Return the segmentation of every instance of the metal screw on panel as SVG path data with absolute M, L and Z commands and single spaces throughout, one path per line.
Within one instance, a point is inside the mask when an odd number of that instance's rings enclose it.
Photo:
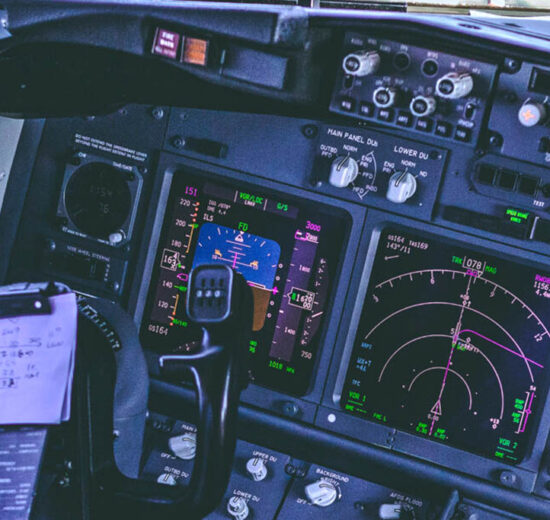
M 114 291 L 118 291 L 120 287 L 120 284 L 116 281 L 111 281 L 108 283 L 108 287 Z
M 172 140 L 172 145 L 177 148 L 180 149 L 184 147 L 186 143 L 185 139 L 183 137 L 179 136 L 175 136 Z
M 497 133 L 492 133 L 489 139 L 489 142 L 491 146 L 496 148 L 501 146 L 503 141 L 501 135 Z
M 303 468 L 296 468 L 295 474 L 296 478 L 304 478 L 306 475 L 306 470 Z
M 317 136 L 318 132 L 318 128 L 315 125 L 311 124 L 307 124 L 303 126 L 302 127 L 302 132 L 305 137 L 309 139 L 312 139 Z
M 517 475 L 513 472 L 509 470 L 504 470 L 499 473 L 499 479 L 500 483 L 508 487 L 512 487 L 516 484 L 517 480 Z
M 282 412 L 286 415 L 290 417 L 294 417 L 297 416 L 300 411 L 300 408 L 293 402 L 289 401 L 285 401 L 282 405 Z
M 367 507 L 368 506 L 364 503 L 358 501 L 354 503 L 354 509 L 361 511 L 365 511 Z
M 517 97 L 516 93 L 509 91 L 503 93 L 503 100 L 509 103 L 513 103 L 517 101 Z
M 81 158 L 77 156 L 74 156 L 70 158 L 69 163 L 70 164 L 75 166 L 79 166 L 81 163 Z
M 513 58 L 506 58 L 504 62 L 504 67 L 507 73 L 514 73 L 518 71 L 520 67 L 521 63 L 517 60 Z
M 68 476 L 64 476 L 58 480 L 57 483 L 58 487 L 65 488 L 69 487 L 71 483 L 70 479 Z
M 52 252 L 55 251 L 57 246 L 56 245 L 55 241 L 51 240 L 48 240 L 47 245 L 47 249 Z
M 294 476 L 296 472 L 296 470 L 295 466 L 289 463 L 290 464 L 286 464 L 285 469 L 285 473 L 290 476 Z
M 160 107 L 154 107 L 151 112 L 152 117 L 156 120 L 161 120 L 164 116 L 164 110 Z

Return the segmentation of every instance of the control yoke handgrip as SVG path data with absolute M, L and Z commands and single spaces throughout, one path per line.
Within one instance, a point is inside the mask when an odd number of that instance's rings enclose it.
M 108 449 L 94 469 L 95 487 L 102 490 L 100 502 L 108 504 L 110 514 L 120 511 L 138 518 L 151 518 L 155 514 L 173 513 L 186 520 L 202 518 L 216 507 L 224 495 L 230 476 L 236 441 L 237 411 L 240 393 L 248 376 L 246 365 L 246 339 L 251 330 L 253 313 L 252 293 L 244 278 L 226 265 L 199 266 L 192 271 L 188 288 L 187 309 L 189 319 L 203 326 L 203 335 L 200 350 L 194 354 L 162 356 L 159 361 L 162 375 L 178 382 L 191 372 L 196 386 L 198 413 L 197 451 L 189 486 L 185 488 L 168 486 L 136 479 L 123 474 L 117 466 L 118 458 Z M 90 445 L 96 446 L 94 459 L 98 459 L 97 448 L 114 444 L 104 437 L 110 432 L 108 428 L 98 428 L 89 423 L 88 428 L 91 432 Z M 87 403 L 92 405 L 93 397 L 88 389 Z M 115 399 L 115 408 L 111 417 L 119 415 L 116 409 L 120 405 Z M 87 383 L 84 388 L 97 388 L 99 386 Z M 97 404 L 86 408 L 97 411 Z M 108 412 L 103 411 L 104 421 Z M 118 370 L 116 378 L 119 385 Z
M 251 290 L 242 276 L 226 266 L 218 265 L 209 266 L 205 265 L 193 270 L 190 278 L 187 301 L 187 313 L 191 321 L 203 326 L 203 334 L 200 352 L 195 355 L 164 356 L 160 358 L 160 366 L 163 375 L 168 378 L 178 380 L 188 371 L 192 373 L 196 387 L 198 410 L 197 452 L 190 485 L 192 509 L 205 514 L 214 509 L 224 495 L 231 473 L 236 439 L 237 411 L 240 393 L 247 378 L 245 341 L 251 330 L 253 313 Z

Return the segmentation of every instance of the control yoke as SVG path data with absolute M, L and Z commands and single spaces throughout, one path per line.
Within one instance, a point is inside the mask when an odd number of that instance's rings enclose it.
M 187 296 L 187 313 L 190 319 L 203 327 L 201 348 L 195 353 L 162 356 L 159 361 L 161 373 L 168 379 L 181 382 L 190 372 L 195 383 L 198 409 L 197 453 L 188 488 L 173 487 L 137 479 L 136 461 L 140 460 L 146 411 L 148 378 L 142 351 L 131 319 L 110 303 L 94 300 L 80 306 L 88 311 L 82 314 L 79 330 L 77 406 L 80 431 L 89 433 L 80 437 L 85 444 L 82 455 L 91 461 L 91 488 L 102 515 L 131 512 L 136 518 L 149 518 L 158 513 L 178 514 L 180 518 L 190 519 L 201 518 L 213 510 L 223 497 L 230 477 L 236 439 L 237 411 L 240 393 L 248 378 L 245 344 L 252 325 L 253 307 L 251 290 L 242 276 L 225 265 L 202 265 L 191 272 Z M 108 348 L 101 354 L 96 340 L 99 329 L 104 336 L 113 338 L 111 332 L 119 334 L 121 340 L 118 349 Z M 113 351 L 115 363 L 109 362 L 105 352 Z M 105 328 L 110 326 L 116 330 L 105 333 Z M 115 314 L 116 318 L 112 323 L 110 317 Z M 102 314 L 105 320 L 98 319 Z

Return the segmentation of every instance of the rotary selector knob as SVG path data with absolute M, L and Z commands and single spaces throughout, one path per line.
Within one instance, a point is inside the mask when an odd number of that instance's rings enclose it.
M 177 457 L 183 460 L 191 460 L 195 457 L 196 451 L 196 434 L 191 432 L 185 432 L 187 433 L 170 438 L 168 442 L 169 447 L 173 454 Z
M 519 121 L 523 126 L 528 127 L 532 127 L 542 123 L 546 120 L 548 114 L 545 104 L 534 101 L 528 100 L 523 104 L 518 113 L 518 117 Z
M 327 507 L 334 503 L 339 497 L 339 491 L 334 484 L 328 481 L 321 479 L 310 484 L 305 487 L 305 494 L 307 499 L 314 505 L 321 507 Z
M 417 187 L 417 182 L 415 177 L 411 173 L 405 172 L 396 172 L 390 177 L 386 197 L 391 202 L 401 204 L 405 202 L 415 194 Z
M 373 74 L 378 70 L 381 61 L 379 53 L 375 51 L 361 50 L 349 54 L 344 58 L 342 66 L 345 73 L 354 76 L 361 77 Z
M 238 520 L 244 520 L 248 517 L 250 512 L 246 500 L 242 497 L 237 496 L 233 496 L 228 500 L 227 507 L 227 511 L 230 516 Z
M 380 108 L 388 108 L 395 105 L 398 93 L 397 89 L 393 87 L 389 87 L 381 86 L 376 89 L 373 93 L 373 101 L 376 106 Z
M 168 473 L 163 473 L 159 475 L 157 479 L 157 483 L 170 486 L 175 486 L 176 484 L 176 480 L 174 476 L 172 474 Z
M 340 188 L 345 188 L 352 182 L 355 180 L 359 172 L 359 167 L 357 161 L 349 156 L 337 156 L 333 161 L 331 165 L 329 179 L 329 183 L 334 186 Z
M 267 468 L 265 462 L 261 457 L 255 457 L 248 460 L 246 464 L 246 471 L 251 477 L 254 481 L 261 481 L 265 479 L 267 475 Z
M 434 113 L 436 109 L 436 102 L 435 98 L 431 96 L 417 95 L 411 101 L 410 105 L 410 109 L 413 115 L 420 117 L 428 116 Z
M 472 91 L 474 84 L 472 76 L 467 73 L 450 72 L 440 78 L 436 84 L 436 91 L 439 96 L 446 99 L 456 100 L 465 97 Z

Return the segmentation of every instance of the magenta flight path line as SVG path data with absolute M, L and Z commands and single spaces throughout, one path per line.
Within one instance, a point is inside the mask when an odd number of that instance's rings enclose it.
M 535 365 L 541 368 L 544 368 L 544 366 L 535 361 L 523 356 L 522 355 L 507 347 L 481 334 L 471 329 L 463 329 L 458 333 L 457 338 L 461 334 L 465 332 L 469 332 L 474 334 L 491 343 L 521 358 L 526 360 L 526 361 Z
M 438 400 L 440 401 L 446 384 L 446 380 L 454 351 L 454 345 L 458 340 L 459 336 L 463 333 L 469 332 L 511 353 L 541 368 L 544 368 L 544 366 L 534 361 L 491 339 L 471 329 L 462 329 L 457 333 L 453 339 L 453 347 L 451 350 L 447 363 Z M 431 423 L 429 434 L 427 435 L 432 436 L 433 431 L 436 420 L 435 413 Z M 531 412 L 530 408 L 527 413 Z

